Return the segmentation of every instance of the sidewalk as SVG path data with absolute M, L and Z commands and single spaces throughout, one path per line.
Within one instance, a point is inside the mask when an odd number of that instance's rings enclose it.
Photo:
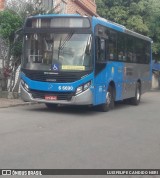
M 13 106 L 25 105 L 29 104 L 29 102 L 25 102 L 20 99 L 12 99 L 0 98 L 0 108 L 15 107 Z

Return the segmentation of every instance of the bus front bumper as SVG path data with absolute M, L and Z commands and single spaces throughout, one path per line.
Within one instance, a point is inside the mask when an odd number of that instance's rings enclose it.
M 92 93 L 90 89 L 88 89 L 85 91 L 75 96 L 72 96 L 72 99 L 68 101 L 69 100 L 47 100 L 39 98 L 33 98 L 31 93 L 28 92 L 24 89 L 22 85 L 20 85 L 21 91 L 21 97 L 23 101 L 29 102 L 33 102 L 48 103 L 58 104 L 69 105 L 92 105 L 93 103 L 93 97 Z

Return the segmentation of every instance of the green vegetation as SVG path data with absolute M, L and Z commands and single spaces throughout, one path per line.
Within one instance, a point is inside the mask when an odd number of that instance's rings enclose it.
M 30 0 L 25 1 L 21 0 L 6 0 L 6 8 L 4 11 L 0 11 L 0 55 L 2 62 L 2 69 L 0 69 L 0 76 L 2 79 L 4 84 L 2 88 L 4 89 L 2 90 L 7 90 L 12 91 L 15 81 L 15 75 L 17 68 L 19 65 L 21 61 L 22 45 L 22 36 L 20 32 L 18 35 L 16 33 L 17 31 L 21 32 L 18 30 L 21 29 L 26 18 L 31 15 L 49 13 L 53 13 L 54 9 L 50 11 L 47 11 L 49 10 L 43 8 L 40 4 L 38 5 Z
M 154 57 L 160 60 L 160 4 L 159 0 L 96 0 L 98 10 L 98 14 L 103 17 L 114 22 L 121 24 L 134 31 L 150 37 L 153 39 L 153 51 Z
M 0 14 L 0 34 L 1 38 L 5 40 L 6 44 L 7 44 L 9 49 L 8 52 L 8 61 L 10 58 L 13 53 L 16 54 L 18 53 L 16 52 L 15 52 L 11 49 L 13 49 L 13 45 L 14 45 L 14 49 L 17 51 L 17 47 L 14 44 L 15 30 L 16 32 L 17 30 L 18 29 L 22 27 L 22 20 L 20 16 L 16 13 L 14 11 L 8 10 L 4 10 L 6 11 L 1 11 Z M 9 61 L 8 62 L 7 65 L 9 65 Z

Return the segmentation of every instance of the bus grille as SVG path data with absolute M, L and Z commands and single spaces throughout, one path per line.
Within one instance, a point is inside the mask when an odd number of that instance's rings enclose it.
M 66 73 L 68 72 L 63 72 L 55 74 L 52 72 L 47 72 L 37 71 L 39 72 L 35 71 L 25 70 L 23 69 L 22 71 L 26 76 L 27 77 L 32 80 L 37 81 L 47 82 L 62 83 L 67 83 L 74 82 L 81 79 L 81 78 L 87 74 L 89 73 L 87 72 L 70 72 Z
M 36 99 L 45 99 L 45 96 L 57 96 L 57 100 L 65 100 L 69 101 L 73 98 L 71 97 L 74 96 L 74 93 L 68 92 L 64 93 L 66 92 L 59 92 L 61 93 L 57 92 L 50 92 L 44 91 L 34 90 L 30 90 L 30 94 L 31 93 L 33 98 Z

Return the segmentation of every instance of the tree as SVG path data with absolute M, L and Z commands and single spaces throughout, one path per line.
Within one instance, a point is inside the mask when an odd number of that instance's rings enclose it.
M 8 44 L 10 49 L 8 55 L 10 56 L 12 47 L 14 40 L 14 35 L 16 30 L 17 32 L 17 29 L 21 28 L 22 24 L 22 19 L 19 15 L 14 12 L 10 10 L 4 10 L 6 11 L 1 11 L 0 14 L 0 32 L 2 39 L 4 39 L 7 43 Z
M 54 9 L 50 9 L 50 10 L 43 8 L 43 5 L 38 3 L 37 4 L 35 0 L 6 0 L 6 10 L 1 12 L 0 13 L 0 34 L 1 42 L 3 41 L 2 45 L 6 47 L 0 49 L 0 55 L 3 56 L 3 67 L 2 72 L 4 75 L 4 80 L 6 81 L 6 85 L 5 90 L 7 90 L 12 91 L 14 87 L 16 75 L 15 76 L 17 68 L 20 63 L 22 47 L 22 36 L 17 37 L 19 39 L 15 38 L 15 32 L 20 28 L 22 28 L 22 25 L 25 21 L 28 16 L 32 15 L 48 13 L 54 13 Z M 5 54 L 7 53 L 7 56 L 2 55 L 2 53 Z M 7 82 L 8 84 L 8 89 L 7 86 Z
M 96 0 L 97 4 L 97 10 L 99 15 L 107 19 L 112 21 L 123 25 L 127 28 L 144 35 L 148 36 L 153 39 L 154 43 L 153 44 L 153 54 L 160 59 L 160 48 L 160 5 L 159 0 Z
M 150 14 L 151 14 L 149 19 L 148 20 L 149 23 L 148 24 L 150 30 L 149 32 L 149 36 L 152 38 L 153 42 L 153 56 L 155 59 L 160 61 L 160 5 L 159 0 L 151 0 L 151 10 Z
M 15 51 L 15 50 L 17 47 L 17 46 L 14 42 L 15 31 L 17 31 L 17 29 L 21 28 L 22 24 L 22 19 L 18 14 L 11 10 L 5 10 L 0 12 L 0 36 L 4 42 L 4 43 L 7 47 L 7 57 L 3 59 L 3 62 L 2 62 L 4 65 L 2 71 L 2 72 L 4 76 L 4 80 L 8 81 L 7 80 L 7 79 L 9 76 L 11 71 L 10 67 L 10 62 L 12 58 L 12 55 L 16 54 Z M 7 81 L 6 84 L 5 88 L 7 89 Z
M 102 16 L 107 19 L 112 21 L 123 25 L 132 30 L 143 34 L 147 34 L 149 30 L 145 20 L 145 16 L 147 15 L 148 11 L 148 0 L 118 0 L 120 1 L 114 0 L 97 0 L 98 12 L 99 15 Z
M 2 89 L 2 91 L 6 89 L 6 80 L 4 76 L 4 73 L 2 69 L 4 69 L 5 64 L 3 63 L 7 60 L 8 52 L 8 48 L 6 43 L 5 40 L 4 41 L 1 37 L 0 39 L 0 54 L 1 64 L 2 68 L 0 68 L 0 82 L 1 80 L 0 87 L 0 92 Z
M 45 14 L 54 13 L 54 8 L 46 9 L 44 6 L 44 5 L 43 1 L 46 1 L 44 0 L 43 0 L 39 2 L 38 0 L 6 0 L 6 6 L 7 8 L 12 10 L 16 12 L 25 20 L 27 16 L 32 15 L 41 14 Z

